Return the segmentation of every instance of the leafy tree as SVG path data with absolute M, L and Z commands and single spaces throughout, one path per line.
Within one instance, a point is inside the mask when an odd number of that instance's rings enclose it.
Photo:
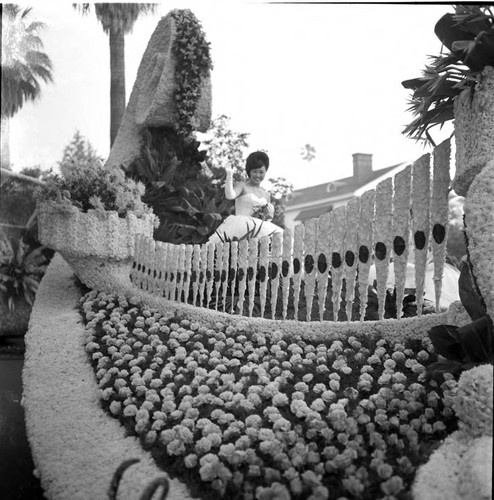
M 232 131 L 230 124 L 230 118 L 225 115 L 220 115 L 211 121 L 211 125 L 202 142 L 205 148 L 207 154 L 206 163 L 209 170 L 224 180 L 224 169 L 227 165 L 231 166 L 234 172 L 234 181 L 237 182 L 246 179 L 245 168 L 245 162 L 246 150 L 248 147 L 248 133 L 243 133 Z
M 126 106 L 125 73 L 125 35 L 131 32 L 136 21 L 142 14 L 155 13 L 157 4 L 145 3 L 96 3 L 94 6 L 96 17 L 101 24 L 105 33 L 109 35 L 110 55 L 110 72 L 111 76 L 110 91 L 110 106 L 111 110 L 110 121 L 110 146 L 114 142 L 124 114 Z M 86 15 L 91 9 L 89 2 L 73 6 Z
M 293 191 L 293 184 L 283 177 L 279 177 L 275 178 L 269 178 L 268 181 L 271 184 L 268 190 L 271 195 L 271 200 L 274 206 L 274 216 L 272 222 L 280 227 L 285 228 L 284 219 L 284 215 L 288 195 Z
M 58 162 L 61 172 L 67 165 L 68 167 L 76 165 L 83 169 L 88 167 L 94 163 L 103 162 L 103 158 L 101 158 L 88 140 L 77 130 L 76 131 L 72 139 L 64 148 L 62 160 Z
M 3 168 L 10 169 L 9 128 L 10 120 L 23 106 L 26 101 L 33 101 L 41 96 L 41 86 L 40 81 L 47 83 L 53 81 L 51 60 L 46 53 L 42 52 L 43 44 L 39 34 L 45 27 L 44 23 L 37 21 L 31 21 L 30 16 L 31 8 L 22 8 L 15 4 L 2 4 L 2 35 L 1 90 L 1 164 Z

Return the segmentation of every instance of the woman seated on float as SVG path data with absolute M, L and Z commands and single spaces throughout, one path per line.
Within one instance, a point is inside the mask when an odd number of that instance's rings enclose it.
M 246 161 L 246 171 L 248 179 L 233 185 L 233 170 L 230 166 L 226 168 L 225 197 L 230 200 L 235 200 L 235 214 L 226 218 L 213 235 L 209 238 L 208 243 L 213 243 L 236 240 L 254 237 L 259 238 L 283 231 L 280 227 L 269 221 L 274 216 L 274 207 L 270 201 L 270 195 L 261 185 L 269 166 L 269 158 L 266 153 L 258 151 L 250 154 Z

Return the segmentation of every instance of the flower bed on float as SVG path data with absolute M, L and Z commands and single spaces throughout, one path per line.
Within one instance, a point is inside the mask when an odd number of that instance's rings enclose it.
M 296 341 L 280 331 L 264 334 L 255 333 L 246 320 L 231 327 L 219 322 L 211 329 L 185 317 L 159 313 L 155 308 L 140 307 L 114 295 L 91 292 L 81 300 L 89 334 L 86 348 L 92 359 L 103 407 L 137 436 L 159 464 L 172 475 L 179 474 L 196 493 L 201 492 L 204 499 L 219 495 L 226 498 L 330 498 L 355 497 L 373 499 L 393 496 L 404 498 L 412 483 L 417 467 L 426 462 L 431 452 L 458 425 L 452 409 L 453 395 L 457 382 L 450 375 L 442 382 L 427 380 L 424 366 L 437 358 L 427 337 L 392 341 L 356 333 L 344 340 Z

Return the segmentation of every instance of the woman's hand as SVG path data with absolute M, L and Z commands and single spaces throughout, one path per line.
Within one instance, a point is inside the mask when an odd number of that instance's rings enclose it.
M 225 197 L 230 200 L 232 200 L 236 198 L 237 194 L 235 188 L 234 190 L 233 181 L 233 170 L 230 166 L 226 166 L 228 167 L 225 167 L 226 174 L 225 187 Z
M 229 178 L 233 179 L 233 168 L 229 166 L 225 166 L 226 177 L 227 179 Z

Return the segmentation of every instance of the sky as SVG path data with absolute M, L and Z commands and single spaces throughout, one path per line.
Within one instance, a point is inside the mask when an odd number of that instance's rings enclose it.
M 161 3 L 156 13 L 139 18 L 131 34 L 126 37 L 126 91 L 129 98 L 143 53 L 159 19 L 175 8 L 190 8 L 201 23 L 210 47 L 214 67 L 212 71 L 212 116 L 227 115 L 233 132 L 248 133 L 249 151 L 265 149 L 270 157 L 269 177 L 285 177 L 297 189 L 338 179 L 352 175 L 352 154 L 372 153 L 374 170 L 417 159 L 430 149 L 402 134 L 403 128 L 413 119 L 408 109 L 409 91 L 401 86 L 402 81 L 419 76 L 429 56 L 441 53 L 441 44 L 434 33 L 434 25 L 444 13 L 454 11 L 449 4 L 335 4 L 249 3 L 236 0 L 171 1 Z M 77 129 L 105 159 L 109 152 L 109 96 L 110 82 L 108 38 L 93 13 L 83 17 L 67 0 L 32 2 L 31 17 L 46 22 L 47 28 L 42 34 L 44 50 L 53 61 L 54 83 L 43 86 L 41 98 L 33 103 L 27 103 L 11 122 L 11 159 L 14 172 L 28 166 L 55 167 Z M 313 145 L 317 154 L 311 162 L 302 159 L 301 151 L 305 144 Z M 437 143 L 449 137 L 452 129 L 448 125 L 432 134 Z

